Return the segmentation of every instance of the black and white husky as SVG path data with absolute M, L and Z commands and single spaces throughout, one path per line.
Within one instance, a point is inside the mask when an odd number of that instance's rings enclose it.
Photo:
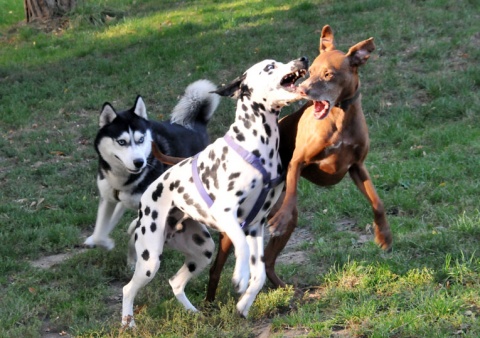
M 152 140 L 163 153 L 179 157 L 190 157 L 204 149 L 210 142 L 207 130 L 207 125 L 219 103 L 219 96 L 211 92 L 216 91 L 216 86 L 208 80 L 199 80 L 189 85 L 174 109 L 170 121 L 159 122 L 148 120 L 146 108 L 143 99 L 138 96 L 133 107 L 125 111 L 117 112 L 109 102 L 105 103 L 99 118 L 99 124 L 100 128 L 95 139 L 95 149 L 99 157 L 99 166 L 97 178 L 97 183 L 100 195 L 100 200 L 94 232 L 85 240 L 84 245 L 88 247 L 100 246 L 109 250 L 114 247 L 114 241 L 108 236 L 119 221 L 127 208 L 137 210 L 141 196 L 148 186 L 162 174 L 168 167 L 156 159 L 152 154 Z

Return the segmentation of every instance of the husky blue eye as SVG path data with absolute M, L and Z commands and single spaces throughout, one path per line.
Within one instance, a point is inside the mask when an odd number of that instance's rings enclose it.
M 126 141 L 124 140 L 117 140 L 117 143 L 122 146 L 126 145 Z
M 142 137 L 136 142 L 140 144 L 144 142 L 144 137 Z

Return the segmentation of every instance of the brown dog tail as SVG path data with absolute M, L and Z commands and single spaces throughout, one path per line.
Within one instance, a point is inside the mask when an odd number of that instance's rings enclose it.
M 161 152 L 158 148 L 155 142 L 152 141 L 152 152 L 155 158 L 159 160 L 161 162 L 168 165 L 174 165 L 184 160 L 186 158 L 175 157 L 166 155 Z

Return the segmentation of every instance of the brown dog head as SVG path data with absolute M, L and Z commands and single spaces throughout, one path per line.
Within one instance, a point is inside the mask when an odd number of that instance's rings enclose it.
M 319 47 L 320 54 L 313 62 L 309 69 L 310 77 L 300 85 L 300 89 L 305 97 L 314 101 L 315 115 L 316 119 L 322 119 L 326 117 L 334 106 L 342 106 L 342 102 L 345 102 L 357 96 L 360 83 L 358 75 L 358 67 L 366 63 L 371 53 L 375 48 L 373 37 L 358 43 L 350 48 L 346 54 L 340 51 L 335 48 L 333 31 L 329 25 L 323 26 Z

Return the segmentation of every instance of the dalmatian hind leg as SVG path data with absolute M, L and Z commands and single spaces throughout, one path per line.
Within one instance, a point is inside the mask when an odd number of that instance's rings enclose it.
M 198 311 L 191 303 L 186 296 L 184 290 L 186 285 L 190 279 L 197 275 L 207 267 L 211 262 L 215 248 L 215 244 L 210 234 L 204 225 L 191 219 L 187 219 L 182 222 L 180 230 L 176 233 L 172 235 L 171 239 L 167 241 L 167 245 L 172 248 L 181 252 L 185 255 L 185 261 L 183 265 L 177 273 L 173 277 L 168 280 L 178 301 L 182 303 L 187 310 Z
M 135 326 L 133 315 L 133 302 L 138 291 L 153 279 L 160 266 L 164 244 L 185 254 L 185 262 L 180 269 L 169 281 L 176 298 L 180 301 L 187 310 L 197 311 L 185 295 L 184 289 L 189 280 L 201 272 L 204 268 L 210 264 L 215 247 L 214 241 L 204 225 L 190 219 L 184 219 L 179 210 L 174 208 L 169 213 L 166 219 L 166 225 L 154 220 L 150 215 L 157 215 L 153 212 L 144 213 L 141 222 L 136 223 L 136 229 L 134 234 L 135 248 L 137 258 L 134 274 L 131 281 L 123 288 L 122 326 Z M 163 225 L 169 226 L 165 231 L 161 231 Z

